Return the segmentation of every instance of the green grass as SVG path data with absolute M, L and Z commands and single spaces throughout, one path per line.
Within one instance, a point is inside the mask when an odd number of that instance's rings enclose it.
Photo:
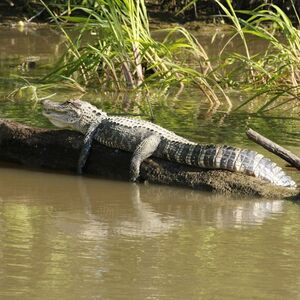
M 229 0 L 226 0 L 227 7 L 217 0 L 226 17 L 231 21 L 232 27 L 235 32 L 225 45 L 220 54 L 221 56 L 222 69 L 220 70 L 223 75 L 224 81 L 242 90 L 246 90 L 255 94 L 239 107 L 240 108 L 249 103 L 254 99 L 264 94 L 270 95 L 269 99 L 258 108 L 259 112 L 265 111 L 273 107 L 278 107 L 278 102 L 286 95 L 286 101 L 294 100 L 299 103 L 300 72 L 300 32 L 292 23 L 285 13 L 278 6 L 271 4 L 264 4 L 251 11 L 234 11 Z M 244 46 L 245 54 L 237 53 L 232 53 L 223 55 L 223 51 L 231 41 L 239 36 Z M 248 39 L 253 37 L 268 44 L 264 52 L 251 54 L 248 44 Z M 237 17 L 237 13 L 249 17 L 245 19 Z
M 150 31 L 148 18 L 144 0 L 97 0 L 93 9 L 82 6 L 73 7 L 69 5 L 64 14 L 57 16 L 47 8 L 50 13 L 65 35 L 68 50 L 56 67 L 44 80 L 59 80 L 66 77 L 84 86 L 96 86 L 105 89 L 113 89 L 122 90 L 142 88 L 147 90 L 151 87 L 167 87 L 176 86 L 180 87 L 188 85 L 198 86 L 210 101 L 216 103 L 221 102 L 218 95 L 230 101 L 218 83 L 207 55 L 203 48 L 192 34 L 182 27 L 177 26 L 170 29 L 165 29 L 165 37 L 164 41 L 158 41 L 153 38 Z M 81 30 L 73 41 L 64 29 L 62 22 L 81 23 Z M 91 43 L 83 43 L 83 36 L 91 31 L 95 32 L 95 41 Z M 84 13 L 85 17 L 74 16 L 77 12 Z
M 53 19 L 65 35 L 67 50 L 53 71 L 43 79 L 48 82 L 54 82 L 62 79 L 83 92 L 90 87 L 113 91 L 146 90 L 157 88 L 167 89 L 174 86 L 180 89 L 187 86 L 198 87 L 212 104 L 218 104 L 225 100 L 232 107 L 226 91 L 234 89 L 252 96 L 236 108 L 239 109 L 252 104 L 256 98 L 262 99 L 257 108 L 258 113 L 266 112 L 273 108 L 280 108 L 286 103 L 299 103 L 300 61 L 300 33 L 287 16 L 278 6 L 271 4 L 264 4 L 251 11 L 235 11 L 230 0 L 216 2 L 224 13 L 223 17 L 230 22 L 233 32 L 216 59 L 208 56 L 204 49 L 194 36 L 184 28 L 179 26 L 163 30 L 165 38 L 161 41 L 154 40 L 151 32 L 144 0 L 95 0 L 92 7 L 85 5 L 72 6 L 73 1 L 68 1 L 62 14 L 56 15 L 45 5 Z M 249 42 L 254 38 L 266 43 L 265 50 L 260 53 L 254 53 Z M 72 38 L 64 28 L 65 23 L 79 23 L 76 38 Z M 228 53 L 226 49 L 230 42 L 238 39 L 242 44 L 242 51 Z M 84 42 L 84 37 L 93 33 L 93 42 Z

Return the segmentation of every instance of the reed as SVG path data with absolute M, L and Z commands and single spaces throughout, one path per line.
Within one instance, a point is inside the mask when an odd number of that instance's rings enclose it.
M 196 38 L 185 29 L 179 26 L 169 29 L 164 29 L 165 37 L 163 41 L 158 41 L 153 38 L 150 32 L 148 16 L 144 0 L 96 0 L 93 9 L 83 6 L 72 7 L 68 2 L 68 8 L 62 15 L 57 16 L 47 8 L 52 17 L 61 29 L 66 37 L 68 50 L 59 62 L 54 71 L 46 76 L 44 80 L 56 80 L 62 77 L 69 78 L 81 85 L 88 86 L 101 86 L 101 88 L 122 90 L 126 89 L 149 88 L 154 86 L 164 87 L 190 85 L 199 86 L 200 90 L 213 102 L 220 102 L 218 94 L 228 99 L 224 91 L 218 83 L 207 55 L 205 51 Z M 82 23 L 81 29 L 74 41 L 63 28 L 62 22 Z M 92 43 L 84 43 L 82 39 L 85 34 L 93 29 L 96 35 L 96 40 Z M 84 13 L 85 17 L 74 16 L 77 11 Z M 216 93 L 217 89 L 222 93 Z
M 90 86 L 95 86 L 105 90 L 128 90 L 143 89 L 148 90 L 155 87 L 166 88 L 178 86 L 181 90 L 183 86 L 197 86 L 214 105 L 226 99 L 230 107 L 231 104 L 226 92 L 228 87 L 252 94 L 252 96 L 237 108 L 241 108 L 250 103 L 257 97 L 268 95 L 267 99 L 258 107 L 258 111 L 262 112 L 281 105 L 283 97 L 288 101 L 299 101 L 300 61 L 300 40 L 299 31 L 292 23 L 282 9 L 272 4 L 262 4 L 254 10 L 243 10 L 235 11 L 230 0 L 216 2 L 224 13 L 223 17 L 228 18 L 234 32 L 220 52 L 218 61 L 209 57 L 195 37 L 184 28 L 179 26 L 163 30 L 165 38 L 161 41 L 155 40 L 150 32 L 149 21 L 144 0 L 94 0 L 91 7 L 83 1 L 82 5 L 72 6 L 73 1 L 68 1 L 65 10 L 61 15 L 57 16 L 44 4 L 66 37 L 67 50 L 53 71 L 43 78 L 48 81 L 52 81 L 64 79 L 84 90 Z M 248 41 L 251 36 L 264 41 L 267 46 L 261 53 L 254 53 Z M 75 39 L 70 36 L 63 27 L 66 22 L 77 23 L 81 25 Z M 238 38 L 242 43 L 244 51 L 233 53 L 225 51 L 230 42 Z M 94 41 L 85 43 L 83 37 L 92 31 L 94 35 Z M 299 19 L 295 8 L 295 13 Z
M 293 99 L 299 102 L 300 70 L 300 35 L 299 31 L 292 23 L 284 11 L 274 4 L 265 4 L 261 5 L 252 11 L 246 10 L 234 11 L 229 0 L 226 0 L 227 7 L 217 0 L 225 15 L 230 21 L 235 32 L 225 45 L 220 54 L 222 57 L 223 51 L 234 38 L 239 37 L 244 45 L 245 54 L 237 53 L 226 54 L 222 59 L 223 73 L 224 77 L 235 86 L 255 94 L 239 107 L 240 108 L 249 103 L 255 98 L 264 94 L 271 95 L 269 99 L 258 108 L 259 112 L 265 111 L 274 106 L 278 106 L 278 101 L 282 100 L 282 96 L 287 96 L 286 101 Z M 251 53 L 249 48 L 247 39 L 251 36 L 266 42 L 267 46 L 261 53 Z M 237 17 L 237 13 L 246 16 L 246 19 Z M 231 63 L 226 65 L 226 61 Z

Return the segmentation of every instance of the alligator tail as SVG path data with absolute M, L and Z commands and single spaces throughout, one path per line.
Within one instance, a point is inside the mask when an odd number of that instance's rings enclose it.
M 242 149 L 224 145 L 220 146 L 214 145 L 186 144 L 174 143 L 164 149 L 166 154 L 168 159 L 181 163 L 193 166 L 197 166 L 202 168 L 215 169 L 223 169 L 238 172 L 240 172 L 260 178 L 279 186 L 290 187 L 296 187 L 296 183 L 288 176 L 285 173 L 282 169 L 269 159 L 254 151 L 250 150 Z

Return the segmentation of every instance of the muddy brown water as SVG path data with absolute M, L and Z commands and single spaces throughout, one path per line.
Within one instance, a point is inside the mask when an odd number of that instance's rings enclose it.
M 38 170 L 27 170 L 14 166 L 0 166 L 0 299 L 273 299 L 300 299 L 300 204 L 278 199 L 258 199 L 219 195 L 179 188 L 148 185 L 139 185 L 123 182 L 52 173 Z M 155 122 L 199 142 L 232 144 L 257 150 L 269 156 L 266 152 L 246 139 L 244 132 L 249 125 L 300 155 L 299 116 L 291 110 L 287 113 L 264 116 L 236 112 L 228 114 L 225 106 L 213 111 L 197 92 L 190 90 L 183 93 L 179 101 L 170 95 L 153 103 Z M 14 78 L 14 74 L 36 75 L 45 72 L 45 66 L 54 62 L 62 51 L 61 47 L 62 36 L 56 31 L 44 28 L 26 29 L 2 27 L 0 31 L 0 98 L 0 116 L 28 124 L 45 127 L 50 125 L 41 117 L 39 104 L 33 102 L 7 99 L 6 95 L 18 86 Z M 124 96 L 106 95 L 92 93 L 85 96 L 113 113 L 127 112 L 144 115 L 148 105 L 135 106 Z M 17 66 L 28 56 L 40 56 L 41 69 L 29 71 L 20 70 Z M 277 162 L 300 184 L 299 172 L 287 167 L 277 158 L 270 156 Z M 57 98 L 67 98 L 75 92 L 58 90 Z

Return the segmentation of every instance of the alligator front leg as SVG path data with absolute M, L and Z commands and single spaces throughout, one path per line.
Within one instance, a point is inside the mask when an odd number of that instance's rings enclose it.
M 95 134 L 97 131 L 98 126 L 99 126 L 101 122 L 102 121 L 91 124 L 91 125 L 85 135 L 83 145 L 79 158 L 77 168 L 77 172 L 78 174 L 82 174 L 83 167 L 85 166 L 91 147 Z
M 130 178 L 132 181 L 136 181 L 139 176 L 141 163 L 147 158 L 150 157 L 157 148 L 161 140 L 160 136 L 156 135 L 151 135 L 143 140 L 137 147 L 134 152 L 132 157 L 130 171 Z

